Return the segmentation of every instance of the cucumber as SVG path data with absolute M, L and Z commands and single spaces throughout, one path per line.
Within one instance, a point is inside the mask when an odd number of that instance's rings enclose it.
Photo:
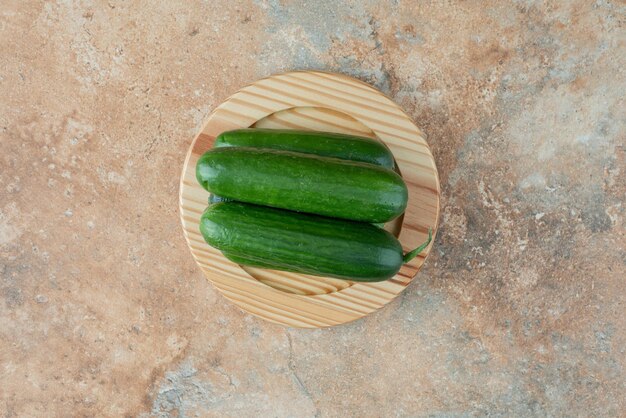
M 209 206 L 201 216 L 200 231 L 207 243 L 223 252 L 226 257 L 240 264 L 364 282 L 382 281 L 392 277 L 397 273 L 403 263 L 409 261 L 427 246 L 428 242 L 403 257 L 401 245 L 395 237 L 385 230 L 369 224 L 331 218 L 236 202 L 222 202 Z
M 224 147 L 242 147 L 265 148 L 298 152 L 355 161 L 365 162 L 393 169 L 395 164 L 391 151 L 381 142 L 370 138 L 336 133 L 279 129 L 245 128 L 222 132 L 216 139 L 214 144 L 215 148 Z M 208 200 L 209 204 L 232 200 L 211 193 Z
M 244 202 L 358 221 L 377 223 L 386 222 L 400 215 L 406 208 L 408 196 L 407 188 L 401 177 L 393 171 L 371 164 L 285 151 L 240 147 L 212 148 L 197 161 L 196 174 L 198 182 L 208 191 L 223 197 Z
M 265 148 L 304 153 L 374 164 L 391 169 L 395 168 L 393 155 L 386 145 L 377 140 L 369 138 L 342 134 L 311 131 L 272 129 L 247 128 L 234 130 L 221 133 L 216 139 L 214 145 L 216 147 L 242 147 Z

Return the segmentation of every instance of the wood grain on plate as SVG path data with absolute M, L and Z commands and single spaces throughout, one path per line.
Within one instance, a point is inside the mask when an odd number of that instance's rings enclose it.
M 386 228 L 399 237 L 405 251 L 411 250 L 426 240 L 428 228 L 437 229 L 439 210 L 439 181 L 433 157 L 421 131 L 398 106 L 376 89 L 360 81 L 343 75 L 314 71 L 302 71 L 276 75 L 255 82 L 237 92 L 215 109 L 189 149 L 182 172 L 180 192 L 180 209 L 184 233 L 193 256 L 207 277 L 225 297 L 246 311 L 270 321 L 288 326 L 314 328 L 342 324 L 362 317 L 384 306 L 402 291 L 416 275 L 431 249 L 432 245 L 419 256 L 403 266 L 399 273 L 390 280 L 376 283 L 362 283 L 239 266 L 226 259 L 219 251 L 206 244 L 199 232 L 199 219 L 207 204 L 208 193 L 196 182 L 195 169 L 197 159 L 211 147 L 216 136 L 223 131 L 246 127 L 305 129 L 353 134 L 377 138 L 387 144 L 394 154 L 399 171 L 407 184 L 409 192 L 409 203 L 404 216 L 388 224 Z

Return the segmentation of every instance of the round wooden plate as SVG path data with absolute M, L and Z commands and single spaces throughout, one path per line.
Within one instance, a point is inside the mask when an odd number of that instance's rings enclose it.
M 297 71 L 273 76 L 257 81 L 234 94 L 214 110 L 202 130 L 190 146 L 182 172 L 180 192 L 180 209 L 184 233 L 193 256 L 206 276 L 224 296 L 246 311 L 264 319 L 284 325 L 307 328 L 325 327 L 345 323 L 362 317 L 382 307 L 393 299 L 412 281 L 429 253 L 432 245 L 410 263 L 405 264 L 397 275 L 387 281 L 375 283 L 362 283 L 270 270 L 242 267 L 228 260 L 217 250 L 206 244 L 199 232 L 199 219 L 207 204 L 208 193 L 196 181 L 195 168 L 198 158 L 211 147 L 216 136 L 224 131 L 247 127 L 302 129 L 338 132 L 378 138 L 388 145 L 395 157 L 398 168 L 408 187 L 410 200 L 404 216 L 385 226 L 398 237 L 405 251 L 415 248 L 426 240 L 429 227 L 436 233 L 438 223 L 440 190 L 436 165 L 422 132 L 399 107 L 379 91 L 360 81 L 344 75 L 315 71 Z

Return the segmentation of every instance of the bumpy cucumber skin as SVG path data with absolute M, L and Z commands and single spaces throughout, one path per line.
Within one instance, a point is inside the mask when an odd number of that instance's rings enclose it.
M 394 160 L 393 155 L 386 145 L 379 141 L 369 138 L 343 134 L 309 131 L 274 129 L 247 128 L 223 132 L 215 139 L 214 147 L 243 147 L 264 148 L 304 153 L 347 160 L 358 161 L 378 165 L 390 169 L 394 169 Z
M 201 156 L 196 165 L 196 176 L 199 183 L 210 192 L 226 198 L 249 203 L 357 221 L 379 223 L 390 221 L 404 212 L 408 198 L 407 188 L 401 177 L 393 171 L 371 164 L 285 151 L 239 147 L 213 148 Z
M 372 225 L 236 202 L 223 202 L 209 206 L 201 216 L 200 231 L 207 243 L 220 250 L 236 262 L 254 266 L 357 281 L 373 282 L 386 280 L 395 275 L 403 264 L 402 247 L 396 238 L 388 232 Z

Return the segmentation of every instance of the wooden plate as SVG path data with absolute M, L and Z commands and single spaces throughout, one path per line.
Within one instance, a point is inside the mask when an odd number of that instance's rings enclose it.
M 393 299 L 412 281 L 429 253 L 431 246 L 418 257 L 404 266 L 396 276 L 387 281 L 375 283 L 362 283 L 283 272 L 242 267 L 229 261 L 217 250 L 207 245 L 199 232 L 199 219 L 207 204 L 208 193 L 196 182 L 195 169 L 197 159 L 212 146 L 215 137 L 223 131 L 246 127 L 305 129 L 353 134 L 377 138 L 387 144 L 394 154 L 399 171 L 407 184 L 409 192 L 409 205 L 403 217 L 385 226 L 399 238 L 405 251 L 415 248 L 426 240 L 429 226 L 436 232 L 439 212 L 439 184 L 437 170 L 432 155 L 421 131 L 398 106 L 376 89 L 358 80 L 342 75 L 316 71 L 298 71 L 273 76 L 255 82 L 237 92 L 214 110 L 202 130 L 192 143 L 186 158 L 181 178 L 180 197 L 180 209 L 184 233 L 193 256 L 206 276 L 224 296 L 246 311 L 264 319 L 284 325 L 307 328 L 325 327 L 345 323 L 362 317 L 382 307 Z

